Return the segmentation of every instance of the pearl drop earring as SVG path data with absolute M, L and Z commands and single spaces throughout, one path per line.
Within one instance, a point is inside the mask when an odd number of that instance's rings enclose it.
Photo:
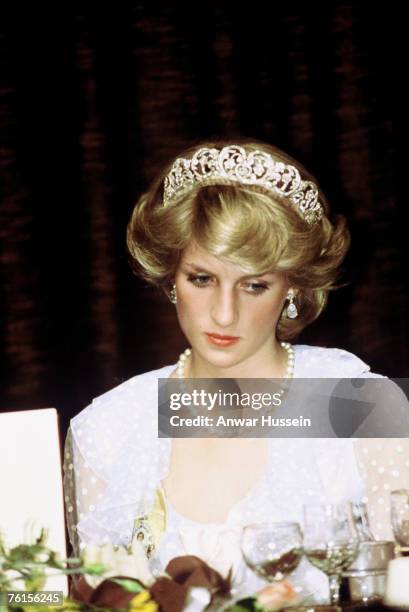
M 176 286 L 174 283 L 170 292 L 170 301 L 174 304 L 178 303 L 177 302 Z
M 287 307 L 286 311 L 287 313 L 287 317 L 291 319 L 297 318 L 298 314 L 298 311 L 295 303 L 294 302 L 295 295 L 293 291 L 291 290 L 287 293 L 287 298 L 290 302 Z

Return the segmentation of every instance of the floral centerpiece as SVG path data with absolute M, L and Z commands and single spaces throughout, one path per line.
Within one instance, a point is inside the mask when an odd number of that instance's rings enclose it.
M 40 591 L 44 586 L 48 568 L 69 576 L 71 582 L 70 597 L 64 600 L 63 608 L 50 607 L 49 610 L 106 610 L 119 609 L 146 612 L 182 612 L 223 611 L 236 612 L 255 611 L 259 612 L 277 610 L 287 604 L 296 602 L 297 596 L 289 581 L 285 581 L 267 586 L 253 596 L 235 601 L 231 595 L 231 571 L 224 577 L 199 558 L 191 555 L 177 557 L 170 561 L 161 575 L 155 577 L 151 573 L 143 546 L 135 539 L 129 547 L 90 544 L 83 551 L 80 558 L 58 559 L 56 554 L 46 546 L 46 532 L 42 530 L 40 536 L 31 544 L 23 544 L 8 550 L 0 537 L 0 595 L 12 590 Z M 19 609 L 34 612 L 36 608 L 20 606 Z M 0 603 L 0 610 L 8 610 L 6 605 Z M 36 609 L 45 612 L 48 608 L 41 606 Z

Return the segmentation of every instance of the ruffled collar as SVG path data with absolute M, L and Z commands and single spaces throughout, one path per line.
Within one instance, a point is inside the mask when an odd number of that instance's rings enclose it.
M 157 437 L 158 425 L 157 402 L 157 378 L 168 378 L 177 364 L 172 364 L 134 377 L 96 399 L 70 422 L 73 435 L 80 454 L 87 458 L 89 468 L 106 483 L 102 496 L 95 508 L 80 520 L 78 528 L 81 533 L 97 540 L 107 537 L 113 544 L 128 543 L 132 536 L 133 523 L 136 516 L 147 514 L 152 507 L 158 485 L 167 476 L 170 463 L 171 439 Z M 356 356 L 340 349 L 331 349 L 295 344 L 294 376 L 298 378 L 310 378 L 353 377 L 369 371 L 369 367 Z

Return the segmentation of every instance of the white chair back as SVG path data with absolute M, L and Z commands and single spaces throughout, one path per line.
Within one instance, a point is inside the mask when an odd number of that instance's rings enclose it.
M 33 541 L 40 533 L 42 526 L 48 530 L 47 546 L 58 553 L 62 559 L 66 557 L 66 546 L 64 512 L 59 425 L 57 411 L 53 408 L 24 411 L 0 413 L 0 531 L 8 546 L 14 546 L 21 543 Z M 67 577 L 52 575 L 56 571 L 50 570 L 44 590 L 56 590 L 68 593 Z

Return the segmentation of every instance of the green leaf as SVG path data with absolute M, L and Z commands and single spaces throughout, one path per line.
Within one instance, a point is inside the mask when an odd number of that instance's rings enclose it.
M 76 557 L 72 557 L 67 559 L 65 559 L 61 561 L 67 564 L 67 565 L 71 564 L 75 564 L 76 563 L 80 564 L 82 560 L 81 559 L 80 557 L 74 558 Z
M 111 581 L 118 584 L 123 587 L 126 591 L 128 591 L 132 593 L 139 593 L 145 590 L 146 590 L 140 583 L 132 581 L 133 580 L 123 579 L 114 579 L 110 578 Z
M 36 544 L 44 544 L 46 541 L 48 537 L 48 532 L 50 531 L 42 527 L 40 534 L 40 535 L 36 540 Z
M 91 575 L 99 575 L 104 572 L 108 569 L 106 566 L 101 563 L 96 563 L 84 567 L 82 568 L 78 568 L 76 569 L 81 569 L 81 573 L 85 573 Z
M 259 612 L 264 609 L 259 603 L 256 597 L 249 597 L 236 601 L 231 607 L 227 608 L 228 612 Z

